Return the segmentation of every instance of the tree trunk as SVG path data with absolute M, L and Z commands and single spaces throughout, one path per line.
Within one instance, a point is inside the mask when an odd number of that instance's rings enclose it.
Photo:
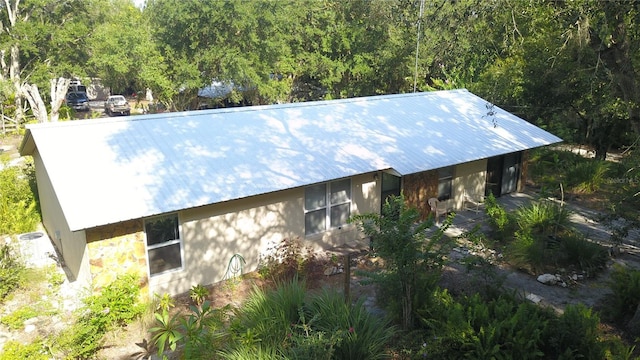
M 412 302 L 413 298 L 412 293 L 411 284 L 405 283 L 403 285 L 403 293 L 402 306 L 403 318 L 402 320 L 403 330 L 408 330 L 412 329 L 413 325 L 413 315 Z
M 33 113 L 39 123 L 44 123 L 48 121 L 47 110 L 39 92 L 37 85 L 33 84 L 24 84 L 21 88 L 24 95 L 27 99 L 30 104 Z
M 21 85 L 20 74 L 20 68 L 19 49 L 17 45 L 12 45 L 10 53 L 10 65 L 9 72 L 10 78 L 14 86 L 16 92 L 15 97 L 15 117 L 19 124 L 24 118 L 24 112 L 22 106 L 22 97 L 23 97 Z
M 70 79 L 61 78 L 50 80 L 51 88 L 51 114 L 50 118 L 51 122 L 57 122 L 59 118 L 59 110 L 62 104 L 68 88 L 70 83 Z

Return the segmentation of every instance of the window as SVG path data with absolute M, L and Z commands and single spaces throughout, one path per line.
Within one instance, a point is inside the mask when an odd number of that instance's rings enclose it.
M 453 166 L 438 169 L 438 200 L 442 201 L 450 199 L 452 195 L 452 188 L 453 170 Z
M 316 234 L 327 230 L 345 225 L 350 215 L 351 197 L 351 183 L 350 179 L 346 179 L 327 183 L 310 186 L 305 189 L 305 235 Z
M 168 215 L 159 217 L 152 218 L 145 221 L 145 228 L 149 266 L 151 276 L 168 271 L 182 268 L 182 242 L 180 237 L 178 215 Z

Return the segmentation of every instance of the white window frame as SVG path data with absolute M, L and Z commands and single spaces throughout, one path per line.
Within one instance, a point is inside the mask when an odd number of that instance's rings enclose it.
M 184 269 L 184 245 L 182 237 L 182 230 L 180 218 L 177 213 L 173 213 L 149 218 L 144 220 L 145 246 L 146 250 L 147 262 L 148 262 L 147 267 L 150 277 L 153 277 L 172 272 L 180 271 Z M 147 223 L 163 218 L 167 218 L 168 217 L 175 217 L 176 221 L 177 221 L 178 239 L 174 239 L 167 241 L 150 245 L 149 244 L 147 229 Z M 150 257 L 149 252 L 155 250 L 175 245 L 179 245 L 180 253 L 180 266 L 174 268 L 168 269 L 154 273 L 152 273 Z
M 350 178 L 318 184 L 305 188 L 304 218 L 305 228 L 305 236 L 311 236 L 319 234 L 335 228 L 340 228 L 346 225 L 346 222 L 334 225 L 331 224 L 331 210 L 336 207 L 341 206 L 348 205 L 349 209 L 348 212 L 348 216 L 351 216 L 352 204 L 352 182 Z M 306 198 L 307 200 L 307 190 L 319 186 L 324 186 L 324 204 L 313 208 L 307 208 Z M 324 209 L 324 228 L 313 232 L 308 232 L 307 225 L 307 217 L 309 213 L 320 211 L 320 210 Z M 338 200 L 333 203 L 331 197 L 332 193 L 331 186 L 346 181 L 348 182 L 348 192 L 346 200 Z

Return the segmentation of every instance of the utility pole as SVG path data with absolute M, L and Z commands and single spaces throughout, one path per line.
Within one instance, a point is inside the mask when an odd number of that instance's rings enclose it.
M 413 92 L 417 92 L 417 85 L 418 67 L 419 49 L 421 33 L 421 23 L 423 15 L 424 10 L 424 6 L 425 0 L 421 0 L 420 7 L 418 22 L 417 33 L 416 51 L 415 60 L 414 86 Z

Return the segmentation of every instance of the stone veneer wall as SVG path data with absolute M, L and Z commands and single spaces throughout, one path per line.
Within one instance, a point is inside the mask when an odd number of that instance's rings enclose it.
M 141 296 L 146 299 L 149 295 L 148 290 L 149 286 L 144 232 L 142 220 L 133 220 L 125 222 L 98 227 L 86 231 L 87 245 L 92 279 L 94 291 L 98 291 L 115 280 L 118 275 L 129 273 L 134 273 L 138 275 L 140 280 Z
M 403 176 L 403 192 L 408 205 L 415 207 L 420 211 L 423 219 L 427 218 L 430 212 L 430 209 L 427 202 L 430 197 L 437 197 L 438 191 L 438 174 L 437 170 L 433 170 L 409 175 Z

